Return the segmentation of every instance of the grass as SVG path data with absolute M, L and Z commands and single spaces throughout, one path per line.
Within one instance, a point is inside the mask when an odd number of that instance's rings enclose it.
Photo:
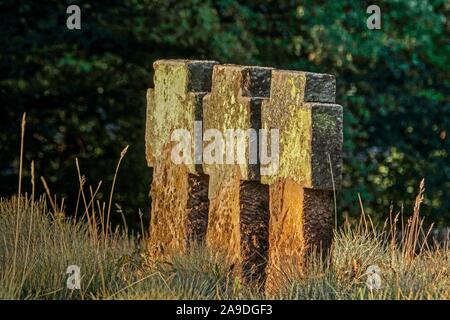
M 266 294 L 257 288 L 243 284 L 231 265 L 223 258 L 202 247 L 194 247 L 189 253 L 177 255 L 162 261 L 152 261 L 146 253 L 145 239 L 129 233 L 127 227 L 112 229 L 109 223 L 116 175 L 128 148 L 123 149 L 117 165 L 108 204 L 95 201 L 101 182 L 94 188 L 86 185 L 86 179 L 81 173 L 79 162 L 76 161 L 80 186 L 75 215 L 69 218 L 65 213 L 64 200 L 59 201 L 52 195 L 45 179 L 40 177 L 47 196 L 35 197 L 35 166 L 31 162 L 31 195 L 22 194 L 22 180 L 25 119 L 25 114 L 22 123 L 18 196 L 0 199 L 0 299 L 450 299 L 450 256 L 448 243 L 439 244 L 428 241 L 431 229 L 426 230 L 420 214 L 420 206 L 423 200 L 424 184 L 422 180 L 411 217 L 404 222 L 403 213 L 391 214 L 389 219 L 382 227 L 375 227 L 361 205 L 361 220 L 355 227 L 347 223 L 334 231 L 334 241 L 327 258 L 322 255 L 313 255 L 305 261 L 304 267 L 286 266 L 290 271 L 279 278 L 276 292 Z M 68 267 L 74 265 L 81 267 L 81 289 L 72 290 L 67 288 Z M 366 283 L 368 267 L 376 265 L 381 269 L 381 288 L 371 290 Z
M 306 269 L 286 276 L 279 283 L 280 291 L 270 296 L 243 284 L 225 260 L 211 254 L 203 247 L 194 248 L 189 254 L 179 255 L 164 261 L 151 261 L 145 253 L 143 242 L 141 238 L 126 234 L 123 230 L 117 229 L 107 234 L 92 228 L 81 220 L 76 221 L 61 214 L 56 216 L 43 197 L 36 200 L 23 196 L 19 203 L 20 211 L 17 215 L 18 198 L 0 199 L 0 299 L 268 299 L 450 299 L 450 255 L 447 247 L 435 247 L 419 246 L 412 254 L 404 249 L 410 245 L 405 240 L 391 241 L 388 230 L 377 230 L 364 218 L 358 226 L 346 225 L 336 232 L 329 259 L 308 259 Z M 370 290 L 367 286 L 365 273 L 368 267 L 375 264 L 381 268 L 382 289 Z M 78 265 L 81 269 L 81 290 L 67 290 L 66 281 L 70 274 L 65 274 L 69 265 Z

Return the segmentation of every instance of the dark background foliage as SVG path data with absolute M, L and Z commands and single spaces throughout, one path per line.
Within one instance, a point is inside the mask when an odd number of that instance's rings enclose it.
M 26 164 L 35 159 L 37 174 L 46 177 L 52 192 L 65 197 L 70 209 L 76 200 L 78 185 L 74 158 L 79 157 L 82 170 L 91 185 L 103 180 L 100 197 L 106 198 L 120 152 L 126 144 L 131 146 L 119 174 L 115 201 L 121 205 L 130 224 L 136 224 L 139 208 L 146 212 L 143 218 L 148 219 L 148 192 L 152 174 L 144 159 L 145 91 L 152 83 L 152 62 L 159 58 L 214 59 L 224 63 L 251 64 L 335 74 L 337 78 L 337 102 L 345 107 L 345 159 L 344 184 L 338 195 L 340 216 L 353 217 L 359 214 L 358 192 L 362 198 L 366 211 L 381 219 L 388 213 L 391 203 L 397 211 L 403 203 L 408 212 L 420 179 L 425 176 L 427 190 L 423 213 L 442 224 L 450 223 L 450 163 L 448 159 L 450 126 L 448 17 L 449 6 L 446 0 L 334 1 L 307 0 L 299 1 L 151 1 L 147 0 L 109 1 L 30 1 L 1 0 L 0 5 L 0 101 L 1 107 L 0 128 L 0 195 L 13 194 L 17 187 L 20 116 L 27 111 Z M 371 4 L 379 4 L 382 15 L 382 30 L 368 30 L 366 8 Z M 68 30 L 66 8 L 70 3 L 81 6 L 81 30 Z

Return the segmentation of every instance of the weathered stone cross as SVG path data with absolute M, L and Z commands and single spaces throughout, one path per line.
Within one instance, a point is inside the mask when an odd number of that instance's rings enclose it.
M 148 164 L 154 168 L 151 192 L 152 208 L 149 246 L 153 255 L 160 256 L 188 250 L 193 243 L 204 241 L 210 249 L 225 253 L 230 260 L 237 263 L 245 281 L 266 281 L 266 288 L 270 288 L 274 280 L 288 272 L 287 268 L 301 266 L 305 254 L 313 248 L 327 250 L 332 237 L 333 187 L 338 188 L 341 180 L 342 128 L 342 107 L 335 104 L 335 78 L 329 75 L 250 66 L 222 65 L 212 61 L 162 60 L 154 62 L 154 89 L 148 89 L 147 100 L 146 152 Z M 203 153 L 209 143 L 202 139 L 209 129 L 215 129 L 226 135 L 228 129 L 255 129 L 278 130 L 279 146 L 277 170 L 271 170 L 263 161 L 251 162 L 250 148 L 245 148 L 245 162 L 230 164 L 201 162 Z M 171 140 L 172 131 L 182 128 L 187 129 L 190 134 L 192 153 L 201 161 L 196 163 L 175 164 L 170 157 L 174 144 Z M 195 121 L 202 121 L 200 133 Z M 257 136 L 257 143 L 261 146 L 261 136 Z M 250 136 L 245 142 L 250 146 Z

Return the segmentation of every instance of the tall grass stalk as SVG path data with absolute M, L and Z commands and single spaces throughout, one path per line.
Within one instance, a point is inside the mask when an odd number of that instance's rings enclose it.
M 17 204 L 17 210 L 16 219 L 15 232 L 14 253 L 14 257 L 12 265 L 13 267 L 13 275 L 15 276 L 16 269 L 17 251 L 18 242 L 19 234 L 19 230 L 18 232 L 20 221 L 21 213 L 20 204 L 20 200 L 22 192 L 21 187 L 22 189 L 22 178 L 23 164 L 24 142 L 25 138 L 26 116 L 25 112 L 22 117 L 21 126 L 21 135 L 19 163 L 18 191 Z
M 111 211 L 112 202 L 113 196 L 116 180 L 120 166 L 121 163 L 128 150 L 129 146 L 126 146 L 122 151 L 118 162 L 116 168 L 112 184 L 111 189 L 108 206 L 107 216 L 106 223 L 106 227 L 109 228 L 110 215 Z

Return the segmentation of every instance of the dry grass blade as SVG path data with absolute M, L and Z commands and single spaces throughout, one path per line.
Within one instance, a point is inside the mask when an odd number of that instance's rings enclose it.
M 424 179 L 422 179 L 419 186 L 419 191 L 416 197 L 413 211 L 413 215 L 408 219 L 407 224 L 404 231 L 403 254 L 407 262 L 411 262 L 415 256 L 421 232 L 423 229 L 423 224 L 424 220 L 420 216 L 420 207 L 423 202 L 425 189 Z M 426 242 L 426 239 L 422 240 Z
M 40 178 L 47 195 L 49 201 L 53 210 L 53 216 L 56 217 L 57 215 L 57 207 L 56 203 L 52 197 L 51 194 L 50 190 L 46 181 L 44 177 L 42 175 Z
M 17 251 L 19 232 L 19 227 L 21 214 L 20 205 L 21 201 L 22 185 L 23 161 L 24 147 L 25 132 L 26 124 L 26 113 L 23 113 L 21 125 L 21 140 L 20 147 L 19 170 L 18 184 L 17 207 L 17 211 L 15 231 L 16 236 L 15 237 L 14 253 L 13 266 L 13 274 L 15 274 L 16 266 L 17 255 Z
M 332 167 L 331 158 L 330 154 L 328 153 L 329 166 L 330 170 L 332 183 L 333 191 L 334 206 L 335 230 L 337 230 L 338 224 L 338 220 L 337 215 L 338 215 L 337 211 L 337 207 L 336 192 L 334 176 Z
M 108 207 L 107 213 L 106 224 L 107 231 L 108 230 L 110 231 L 109 223 L 110 219 L 111 208 L 112 204 L 112 200 L 115 186 L 116 180 L 120 166 L 121 163 L 128 150 L 129 146 L 126 146 L 122 151 L 117 165 L 111 188 Z

